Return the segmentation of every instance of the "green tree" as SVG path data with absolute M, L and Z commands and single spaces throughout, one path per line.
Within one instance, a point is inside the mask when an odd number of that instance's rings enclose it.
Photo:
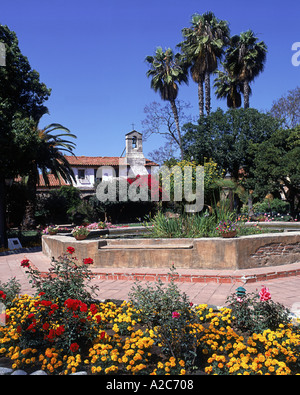
M 218 62 L 221 58 L 224 52 L 224 47 L 229 43 L 229 32 L 228 21 L 220 20 L 211 12 L 207 12 L 202 15 L 194 14 L 191 23 L 191 27 L 182 29 L 184 40 L 178 45 L 183 52 L 190 67 L 191 74 L 193 79 L 198 85 L 199 111 L 200 118 L 204 113 L 204 100 L 203 83 L 205 83 L 205 105 L 206 113 L 209 114 L 211 109 L 211 100 L 210 75 L 218 68 Z
M 36 136 L 33 130 L 34 122 L 36 122 L 45 111 L 44 103 L 48 98 L 51 91 L 40 80 L 38 72 L 32 69 L 27 59 L 20 51 L 16 34 L 6 26 L 0 25 L 0 41 L 5 45 L 6 65 L 0 68 L 0 246 L 6 245 L 5 202 L 5 179 L 11 179 L 20 174 L 25 174 L 28 169 L 28 162 L 29 154 L 36 140 Z
M 275 195 L 284 196 L 285 200 L 289 202 L 291 210 L 291 214 L 294 218 L 299 214 L 300 206 L 300 125 L 292 129 L 279 129 L 275 131 L 269 139 L 258 144 L 252 144 L 252 150 L 255 154 L 255 158 L 249 172 L 249 178 L 252 182 L 254 191 L 257 197 L 261 198 L 265 197 L 269 192 Z
M 230 41 L 230 45 L 226 51 L 224 64 L 227 70 L 230 70 L 230 74 L 239 80 L 243 84 L 244 106 L 245 109 L 249 108 L 250 84 L 264 69 L 264 65 L 266 60 L 267 46 L 262 40 L 258 42 L 258 38 L 254 34 L 252 30 L 249 30 L 238 35 L 233 36 Z
M 190 123 L 184 126 L 185 133 L 183 140 L 183 145 L 186 156 L 195 160 L 200 163 L 204 162 L 206 158 L 210 158 L 220 166 L 220 168 L 230 173 L 235 180 L 238 180 L 240 176 L 239 172 L 242 167 L 247 174 L 254 161 L 254 154 L 251 143 L 260 143 L 271 137 L 271 135 L 280 127 L 280 122 L 269 114 L 262 113 L 255 109 L 250 108 L 246 109 L 240 109 L 230 109 L 225 112 L 221 109 L 211 113 L 209 116 L 205 116 L 200 119 L 197 125 Z
M 150 67 L 146 75 L 151 78 L 151 87 L 155 92 L 159 91 L 162 100 L 170 102 L 176 125 L 178 140 L 178 144 L 180 149 L 182 160 L 183 158 L 182 141 L 179 121 L 178 110 L 175 101 L 178 95 L 178 86 L 182 83 L 187 83 L 188 81 L 186 65 L 183 60 L 182 56 L 179 54 L 174 55 L 173 51 L 169 48 L 164 52 L 160 46 L 156 50 L 155 56 L 147 56 L 146 60 Z
M 27 174 L 28 198 L 28 203 L 26 207 L 23 223 L 23 227 L 26 229 L 34 226 L 35 224 L 34 218 L 36 199 L 36 186 L 39 180 L 39 172 L 41 172 L 46 185 L 49 185 L 49 173 L 54 174 L 55 178 L 59 180 L 62 178 L 65 182 L 72 184 L 72 180 L 75 180 L 75 176 L 71 167 L 64 155 L 65 152 L 73 155 L 73 149 L 75 148 L 75 144 L 67 139 L 65 138 L 76 138 L 76 135 L 70 133 L 69 129 L 59 124 L 54 123 L 47 126 L 43 129 L 36 129 L 37 141 L 30 159 L 30 168 Z M 63 133 L 55 134 L 53 133 L 59 130 L 64 132 Z

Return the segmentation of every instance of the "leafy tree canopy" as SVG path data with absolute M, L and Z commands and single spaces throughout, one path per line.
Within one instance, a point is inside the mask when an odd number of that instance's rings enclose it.
M 200 163 L 204 163 L 206 158 L 210 158 L 218 164 L 220 168 L 230 173 L 233 178 L 238 179 L 240 168 L 244 168 L 246 173 L 253 162 L 254 152 L 250 149 L 252 143 L 260 143 L 271 137 L 272 133 L 279 128 L 280 122 L 268 114 L 262 113 L 255 109 L 250 108 L 248 109 L 230 109 L 224 112 L 221 108 L 207 116 L 202 117 L 197 125 L 190 123 L 184 126 L 185 133 L 183 139 L 183 143 L 186 156 L 195 160 Z
M 5 177 L 12 176 L 18 173 L 22 173 L 24 169 L 24 156 L 32 149 L 35 138 L 34 126 L 40 118 L 46 112 L 46 108 L 43 103 L 49 98 L 51 90 L 47 88 L 45 84 L 40 82 L 40 78 L 38 72 L 32 69 L 27 58 L 21 53 L 16 34 L 6 26 L 0 25 L 0 42 L 5 44 L 6 65 L 0 68 L 0 168 Z

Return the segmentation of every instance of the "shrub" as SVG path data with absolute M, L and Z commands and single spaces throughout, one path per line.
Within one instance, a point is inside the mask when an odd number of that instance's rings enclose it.
M 259 294 L 255 293 L 250 293 L 240 294 L 234 293 L 227 298 L 228 305 L 236 319 L 235 319 L 234 324 L 237 329 L 244 331 L 248 331 L 251 333 L 261 333 L 266 329 L 275 330 L 281 325 L 286 326 L 290 321 L 289 314 L 290 314 L 289 310 L 282 305 L 271 300 L 271 296 L 267 288 L 263 287 Z
M 153 286 L 149 284 L 144 288 L 137 281 L 129 295 L 135 308 L 139 310 L 141 320 L 149 329 L 154 331 L 157 341 L 165 355 L 170 355 L 174 358 L 183 358 L 189 367 L 193 366 L 197 353 L 197 338 L 191 330 L 194 323 L 199 322 L 197 315 L 191 307 L 192 305 L 189 301 L 186 293 L 181 293 L 174 281 L 176 276 L 174 266 L 171 270 L 171 281 L 166 287 L 160 279 Z
M 89 283 L 92 278 L 92 272 L 89 270 L 88 265 L 93 263 L 93 259 L 89 258 L 84 259 L 82 263 L 78 265 L 77 258 L 73 255 L 76 250 L 72 247 L 68 247 L 67 252 L 57 259 L 52 258 L 51 266 L 48 273 L 42 276 L 38 270 L 31 267 L 29 261 L 24 265 L 28 268 L 27 272 L 30 277 L 30 282 L 37 291 L 37 294 L 43 293 L 45 298 L 49 300 L 56 300 L 62 304 L 68 298 L 74 299 L 87 300 L 92 300 L 92 295 L 98 287 L 96 286 L 90 286 Z
M 0 282 L 0 302 L 2 298 L 2 300 L 4 304 L 5 302 L 6 307 L 9 308 L 12 306 L 14 298 L 20 293 L 21 287 L 19 280 L 18 280 L 14 277 L 10 279 L 5 283 Z M 1 298 L 1 294 L 6 296 L 5 297 Z

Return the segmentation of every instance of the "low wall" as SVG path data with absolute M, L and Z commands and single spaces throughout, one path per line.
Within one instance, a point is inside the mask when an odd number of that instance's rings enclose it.
M 65 252 L 68 246 L 76 248 L 76 256 L 79 262 L 88 257 L 92 258 L 96 267 L 124 267 L 170 268 L 173 263 L 176 268 L 239 269 L 274 266 L 300 262 L 300 232 L 291 232 L 287 233 L 281 233 L 254 235 L 228 239 L 219 238 L 177 239 L 106 239 L 89 239 L 77 242 L 72 236 L 42 236 L 42 243 L 43 253 L 48 256 L 56 258 Z

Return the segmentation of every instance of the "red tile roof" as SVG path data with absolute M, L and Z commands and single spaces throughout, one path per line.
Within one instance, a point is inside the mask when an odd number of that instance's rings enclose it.
M 120 158 L 122 162 L 122 160 L 126 159 L 122 157 L 100 157 L 78 156 L 65 156 L 66 160 L 67 159 L 71 166 L 85 166 L 89 167 L 102 166 L 118 166 L 120 163 Z M 156 163 L 148 159 L 146 159 L 146 166 L 159 166 Z
M 54 174 L 50 173 L 49 175 L 48 173 L 49 185 L 50 186 L 46 185 L 43 177 L 41 173 L 39 176 L 39 183 L 37 184 L 37 188 L 48 188 L 49 186 L 51 187 L 59 187 L 67 185 L 71 185 L 70 184 L 65 182 L 62 178 L 63 177 L 59 177 L 59 179 L 56 178 Z

